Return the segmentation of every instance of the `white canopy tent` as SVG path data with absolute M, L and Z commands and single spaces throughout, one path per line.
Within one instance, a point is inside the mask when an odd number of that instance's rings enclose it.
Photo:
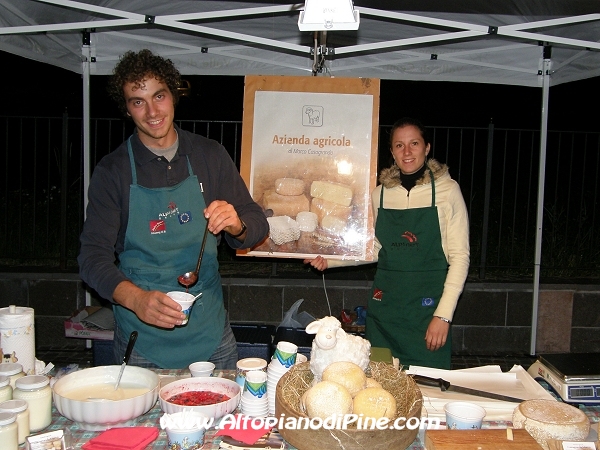
M 299 32 L 298 17 L 305 3 L 172 0 L 167 2 L 155 0 L 0 0 L 0 50 L 83 74 L 84 119 L 84 179 L 89 181 L 89 77 L 94 74 L 108 75 L 124 51 L 146 48 L 171 59 L 184 75 L 326 75 L 404 80 L 472 82 L 538 87 L 542 88 L 541 129 L 531 351 L 535 354 L 541 248 L 549 86 L 600 75 L 600 4 L 595 0 L 464 0 L 355 1 L 354 6 L 360 13 L 360 27 L 357 31 Z

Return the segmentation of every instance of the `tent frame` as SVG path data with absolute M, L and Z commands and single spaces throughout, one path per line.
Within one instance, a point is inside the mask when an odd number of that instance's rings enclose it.
M 393 66 L 397 67 L 433 60 L 494 70 L 531 75 L 542 89 L 539 174 L 534 267 L 533 306 L 530 354 L 535 355 L 541 257 L 549 89 L 553 72 L 594 51 L 600 51 L 600 42 L 561 36 L 551 32 L 570 26 L 600 22 L 600 14 L 594 13 L 500 25 L 486 25 L 359 6 L 362 21 L 361 28 L 366 17 L 427 28 L 427 33 L 418 36 L 331 47 L 326 33 L 314 33 L 314 46 L 303 45 L 287 40 L 264 37 L 218 27 L 223 19 L 227 19 L 300 14 L 303 4 L 287 4 L 163 15 L 147 15 L 70 0 L 24 0 L 104 17 L 104 19 L 45 24 L 39 24 L 8 0 L 0 0 L 0 5 L 29 25 L 0 26 L 0 36 L 35 35 L 43 34 L 73 55 L 74 51 L 62 37 L 62 33 L 77 31 L 81 33 L 82 43 L 80 50 L 83 96 L 84 202 L 86 207 L 90 173 L 90 76 L 96 72 L 97 63 L 116 59 L 112 57 L 97 57 L 95 39 L 99 32 L 124 41 L 135 41 L 164 47 L 160 54 L 166 57 L 185 56 L 189 58 L 209 52 L 214 55 L 307 74 L 311 74 L 310 60 L 313 75 L 323 71 L 315 68 L 316 54 L 347 62 L 352 57 L 390 51 L 394 52 L 391 58 L 351 61 L 336 68 L 337 73 Z M 186 35 L 195 35 L 214 38 L 223 45 L 191 45 L 172 39 L 136 34 L 131 31 L 155 27 Z M 525 67 L 514 64 L 488 62 L 483 56 L 496 53 L 530 49 L 535 46 L 540 48 L 535 64 Z M 505 45 L 490 45 L 472 49 L 434 53 L 419 51 L 428 45 L 485 40 L 489 37 L 500 38 Z M 307 57 L 307 65 L 292 61 L 269 59 L 246 50 L 266 47 L 271 51 Z M 554 67 L 550 55 L 552 46 L 571 48 L 577 50 L 571 57 Z M 16 48 L 6 44 L 0 48 L 19 54 Z M 42 56 L 37 55 L 40 61 L 53 63 Z

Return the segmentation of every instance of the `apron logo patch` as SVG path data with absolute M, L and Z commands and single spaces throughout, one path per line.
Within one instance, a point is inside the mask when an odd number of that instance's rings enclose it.
M 424 305 L 425 307 L 429 306 L 434 306 L 435 303 L 434 298 L 422 298 L 421 302 L 423 307 Z
M 410 243 L 417 242 L 417 236 L 413 233 L 409 231 L 405 231 L 402 235 L 403 238 L 407 239 Z
M 189 211 L 185 212 L 178 214 L 178 219 L 180 224 L 184 224 L 189 222 L 192 218 L 191 213 L 192 212 Z
M 379 289 L 375 289 L 373 293 L 373 295 L 372 299 L 378 301 L 382 301 L 383 291 Z
M 166 224 L 164 220 L 151 220 L 149 223 L 150 227 L 150 231 L 151 235 L 154 234 L 161 234 L 166 233 Z

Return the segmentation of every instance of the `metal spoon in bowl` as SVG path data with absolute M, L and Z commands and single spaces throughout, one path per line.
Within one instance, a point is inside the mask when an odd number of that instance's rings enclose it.
M 191 272 L 187 272 L 183 274 L 178 277 L 178 282 L 182 285 L 187 289 L 197 283 L 202 259 L 205 247 L 208 231 L 208 219 L 207 219 L 200 251 L 195 271 Z

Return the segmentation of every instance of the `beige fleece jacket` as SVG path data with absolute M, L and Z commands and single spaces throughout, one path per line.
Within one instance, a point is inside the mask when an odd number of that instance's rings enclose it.
M 433 315 L 440 316 L 452 320 L 456 305 L 467 277 L 470 259 L 468 212 L 459 185 L 450 177 L 447 166 L 431 159 L 427 162 L 434 174 L 436 190 L 436 204 L 438 211 L 443 250 L 449 266 L 441 299 Z M 424 175 L 409 192 L 400 183 L 401 172 L 396 165 L 383 170 L 379 178 L 381 184 L 374 189 L 371 196 L 374 219 L 376 223 L 382 185 L 386 188 L 384 195 L 384 207 L 391 209 L 404 209 L 431 206 L 431 187 L 429 170 Z M 328 268 L 362 264 L 360 262 L 334 260 L 328 260 Z M 375 238 L 375 255 L 376 259 L 381 247 L 379 243 Z

